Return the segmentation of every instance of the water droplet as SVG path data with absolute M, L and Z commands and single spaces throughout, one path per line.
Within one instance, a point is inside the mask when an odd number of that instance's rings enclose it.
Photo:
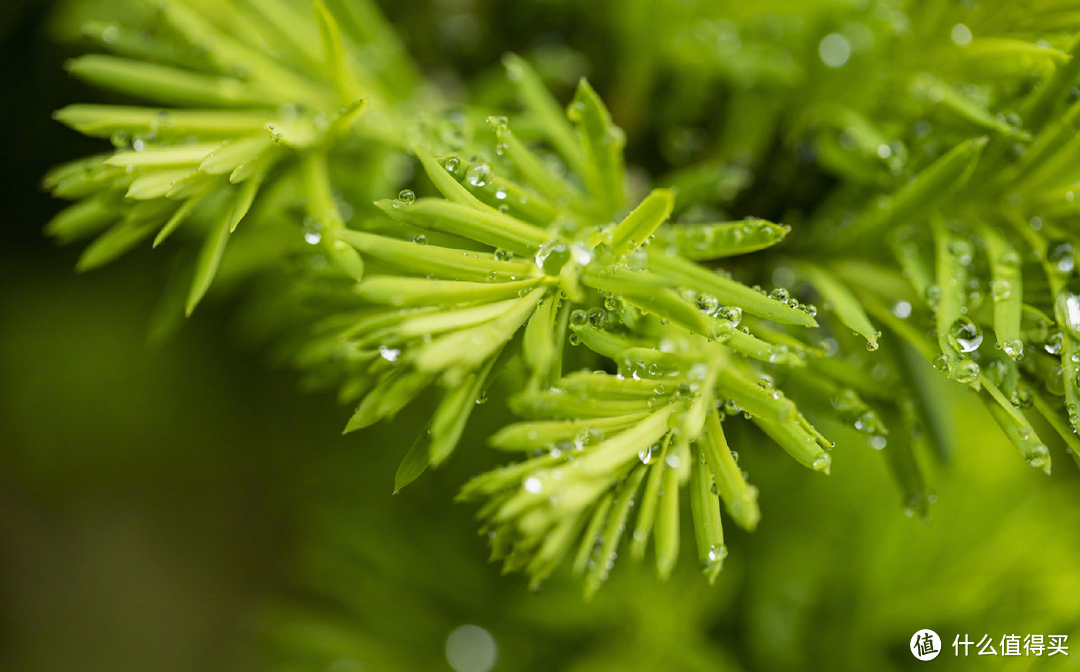
M 710 564 L 722 562 L 727 557 L 728 553 L 726 546 L 721 544 L 722 545 L 714 545 L 710 547 L 707 553 L 707 559 Z
M 523 486 L 526 491 L 536 495 L 543 491 L 543 484 L 537 477 L 527 477 L 523 483 Z
M 892 312 L 894 316 L 900 319 L 907 319 L 911 314 L 912 310 L 912 306 L 910 302 L 902 300 L 896 300 L 892 306 Z
M 506 262 L 511 261 L 513 257 L 513 253 L 507 250 L 503 249 L 496 249 L 494 253 L 495 259 L 499 261 Z
M 978 364 L 971 360 L 964 360 L 958 364 L 953 374 L 953 378 L 958 382 L 965 384 L 969 384 L 974 382 L 978 379 L 980 372 L 980 368 Z
M 571 326 L 582 326 L 586 324 L 588 320 L 588 314 L 583 310 L 580 309 L 572 311 L 569 319 Z
M 717 317 L 728 322 L 733 326 L 738 326 L 742 317 L 742 309 L 736 306 L 721 306 L 717 312 Z
M 321 231 L 322 229 L 322 225 L 316 222 L 306 221 L 303 230 L 304 239 L 308 244 L 315 245 L 319 244 L 322 239 Z
M 975 351 L 981 344 L 983 340 L 983 335 L 981 330 L 975 322 L 966 317 L 961 317 L 954 322 L 949 331 L 948 336 L 949 343 L 958 351 L 964 353 L 969 353 Z
M 486 391 L 482 391 L 476 400 L 476 404 L 479 405 L 485 404 L 488 398 L 488 395 Z
M 379 346 L 379 354 L 381 358 L 389 362 L 396 362 L 400 355 L 400 350 L 389 348 L 385 346 Z
M 414 192 L 409 189 L 404 189 L 399 192 L 398 197 L 398 202 L 403 205 L 409 205 L 414 202 L 416 197 Z
M 1065 393 L 1064 368 L 1060 364 L 1052 368 L 1043 382 L 1047 391 L 1056 396 L 1063 396 Z
M 831 68 L 837 68 L 841 67 L 847 63 L 851 54 L 851 46 L 846 38 L 842 35 L 838 33 L 830 33 L 823 38 L 820 42 L 818 48 L 819 57 L 825 65 Z
M 1072 272 L 1075 266 L 1074 248 L 1068 241 L 1052 241 L 1048 243 L 1047 252 L 1047 259 L 1053 268 L 1059 272 L 1066 274 Z
M 970 44 L 973 38 L 972 34 L 969 28 L 961 22 L 952 27 L 950 34 L 952 41 L 959 46 L 966 46 Z
M 769 294 L 770 298 L 774 299 L 778 301 L 786 302 L 789 296 L 787 290 L 778 287 L 773 289 Z
M 1080 338 L 1080 277 L 1074 276 L 1058 294 L 1055 300 L 1057 304 L 1058 312 L 1062 317 L 1062 324 L 1075 338 Z
M 1044 444 L 1039 444 L 1030 449 L 1031 455 L 1028 459 L 1028 464 L 1033 467 L 1043 470 L 1049 473 L 1050 463 L 1050 457 L 1048 448 Z
M 494 176 L 494 171 L 491 165 L 485 161 L 479 161 L 470 166 L 466 173 L 466 179 L 473 187 L 484 187 L 491 183 Z
M 1048 336 L 1043 348 L 1046 352 L 1052 355 L 1059 355 L 1062 353 L 1064 344 L 1065 336 L 1061 331 L 1056 330 Z
M 455 672 L 489 672 L 494 669 L 498 660 L 498 646 L 493 636 L 486 630 L 476 625 L 462 625 L 451 632 L 446 641 L 445 648 L 445 654 L 450 667 Z
M 535 262 L 538 268 L 545 274 L 551 276 L 557 275 L 570 259 L 571 255 L 569 247 L 564 243 L 557 239 L 553 239 L 541 245 L 535 257 Z
M 1013 288 L 1010 281 L 1004 279 L 991 281 L 991 288 L 993 299 L 997 302 L 1004 301 L 1011 297 Z
M 426 235 L 419 234 L 414 237 L 413 242 L 417 244 L 422 246 L 427 244 L 427 239 Z
M 697 298 L 697 306 L 700 311 L 711 314 L 715 312 L 719 307 L 719 302 L 717 298 L 708 294 L 700 294 Z
M 1024 347 L 1023 342 L 1018 339 L 1011 339 L 1013 340 L 1008 340 L 1002 343 L 1002 348 L 1006 355 L 1014 359 L 1020 359 L 1023 357 Z
M 607 324 L 608 319 L 607 314 L 603 309 L 595 308 L 588 313 L 588 323 L 595 328 L 599 329 L 603 329 Z

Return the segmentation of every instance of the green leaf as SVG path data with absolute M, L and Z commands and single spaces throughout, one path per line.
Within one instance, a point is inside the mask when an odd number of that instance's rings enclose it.
M 673 246 L 680 256 L 696 261 L 712 260 L 737 256 L 767 248 L 781 241 L 788 233 L 788 228 L 759 218 L 749 217 L 741 221 L 694 224 L 679 224 L 662 228 L 657 234 L 657 243 L 662 247 Z
M 994 325 L 997 343 L 1006 354 L 1015 360 L 1023 356 L 1023 342 L 1021 338 L 1021 331 L 1023 296 L 1023 285 L 1019 252 L 995 228 L 984 225 L 979 231 L 985 244 L 993 277 L 991 291 L 994 309 Z
M 252 85 L 232 78 L 192 73 L 175 68 L 105 55 L 86 55 L 69 61 L 65 66 L 73 75 L 87 82 L 122 93 L 164 104 L 196 106 L 273 106 L 286 101 L 268 100 L 265 92 Z
M 54 113 L 55 119 L 86 135 L 107 138 L 121 132 L 137 135 L 155 133 L 162 140 L 197 136 L 204 139 L 219 137 L 225 139 L 258 131 L 269 119 L 270 112 L 263 110 L 180 110 L 130 106 L 78 104 L 68 106 Z
M 957 67 L 965 78 L 973 80 L 1005 80 L 1028 77 L 1036 73 L 1051 71 L 1057 66 L 1068 63 L 1072 58 L 1069 54 L 1048 45 L 1017 39 L 1002 37 L 978 37 L 961 49 L 957 50 Z
M 870 349 L 877 350 L 880 333 L 873 325 L 860 303 L 844 283 L 820 266 L 806 263 L 798 266 L 799 274 L 812 284 L 824 301 L 828 309 L 832 311 L 842 323 L 866 339 Z
M 735 281 L 717 274 L 690 262 L 673 257 L 668 257 L 661 252 L 655 252 L 650 248 L 648 259 L 650 269 L 689 287 L 693 287 L 700 292 L 712 295 L 723 305 L 740 307 L 745 312 L 781 323 L 810 327 L 817 326 L 817 322 L 807 313 Z
M 564 441 L 573 442 L 583 435 L 590 436 L 597 435 L 602 436 L 606 433 L 624 429 L 637 423 L 648 416 L 648 412 L 644 411 L 627 415 L 576 420 L 564 420 L 541 422 L 525 422 L 508 425 L 497 432 L 489 439 L 489 444 L 497 450 L 516 451 L 528 451 L 549 447 Z
M 654 526 L 655 548 L 655 562 L 658 576 L 665 581 L 670 575 L 675 565 L 678 555 L 680 543 L 679 499 L 679 478 L 677 468 L 664 464 L 661 473 L 661 487 Z M 676 450 L 674 456 L 679 459 L 689 459 L 688 450 Z M 681 453 L 686 453 L 685 458 Z
M 341 101 L 347 103 L 359 99 L 362 95 L 356 82 L 351 75 L 339 26 L 337 22 L 327 8 L 323 0 L 315 0 L 312 4 L 322 42 L 325 58 L 325 65 L 331 84 L 337 92 Z
M 585 577 L 585 600 L 591 600 L 608 576 L 611 564 L 614 560 L 617 548 L 626 527 L 626 523 L 638 489 L 646 472 L 645 468 L 635 468 L 619 488 L 618 494 L 614 500 L 602 533 L 599 537 L 601 541 L 590 568 Z
M 981 137 L 967 140 L 958 144 L 919 173 L 913 180 L 886 199 L 877 199 L 850 225 L 835 232 L 829 242 L 835 251 L 865 244 L 876 236 L 881 236 L 895 224 L 910 222 L 945 200 L 965 183 L 974 171 L 988 139 Z
M 534 379 L 545 383 L 549 382 L 552 375 L 552 367 L 556 359 L 557 349 L 555 332 L 556 322 L 558 316 L 559 302 L 558 298 L 552 297 L 544 302 L 537 310 L 526 326 L 522 344 L 522 353 L 525 364 L 533 371 Z
M 582 575 L 593 552 L 602 528 L 606 520 L 614 498 L 613 493 L 608 492 L 600 501 L 596 507 L 582 538 L 578 551 L 572 564 L 572 568 L 575 575 Z
M 510 129 L 504 117 L 489 117 L 488 121 L 494 130 L 498 141 L 504 148 L 504 154 L 515 166 L 521 174 L 525 182 L 532 185 L 542 194 L 557 203 L 577 202 L 581 197 L 580 193 L 567 181 L 556 176 L 544 165 L 541 159 L 520 140 Z
M 622 154 L 626 136 L 612 121 L 610 115 L 600 98 L 584 78 L 579 83 L 573 100 L 568 108 L 567 115 L 577 128 L 580 142 L 585 155 L 584 178 L 591 196 L 597 204 L 600 217 L 609 217 L 615 214 L 623 205 L 625 171 Z
M 756 529 L 761 515 L 757 500 L 758 492 L 756 488 L 748 484 L 727 443 L 717 411 L 713 409 L 707 418 L 705 434 L 698 444 L 711 471 L 720 497 L 724 502 L 728 512 L 738 525 L 749 531 Z
M 404 368 L 398 368 L 386 375 L 375 388 L 363 400 L 346 426 L 344 433 L 349 433 L 372 425 L 380 421 L 391 417 L 413 400 L 434 381 L 434 376 L 422 371 L 408 370 Z
M 675 195 L 671 189 L 655 189 L 624 219 L 617 225 L 610 235 L 609 244 L 612 249 L 619 251 L 623 250 L 630 251 L 642 245 L 669 217 L 674 207 Z
M 151 146 L 139 151 L 125 151 L 111 157 L 104 162 L 108 165 L 123 167 L 170 167 L 185 166 L 198 167 L 207 155 L 212 153 L 219 145 L 213 144 L 185 144 L 173 146 Z
M 183 223 L 187 220 L 209 192 L 209 190 L 198 195 L 193 196 L 185 200 L 176 210 L 159 231 L 153 242 L 153 247 L 156 248 L 162 243 Z
M 236 211 L 235 206 L 221 221 L 215 224 L 206 239 L 196 263 L 195 273 L 189 293 L 185 308 L 186 315 L 190 316 L 209 288 L 217 271 L 231 232 Z
M 923 96 L 947 108 L 955 114 L 981 128 L 998 133 L 1006 137 L 1022 140 L 1030 140 L 1031 136 L 1022 130 L 1011 126 L 988 110 L 984 106 L 968 97 L 936 76 L 923 73 L 915 78 L 912 87 Z
M 442 195 L 451 202 L 485 212 L 494 212 L 495 210 L 480 201 L 454 178 L 450 172 L 421 147 L 415 146 L 411 149 L 419 160 L 429 178 Z
M 212 175 L 231 174 L 239 167 L 252 159 L 272 145 L 270 139 L 263 134 L 230 140 L 225 142 L 205 155 L 198 168 L 201 172 Z
M 76 266 L 76 272 L 84 272 L 98 268 L 112 261 L 131 249 L 151 234 L 156 227 L 157 223 L 153 221 L 137 220 L 128 219 L 110 228 L 98 237 L 83 252 Z
M 718 496 L 713 490 L 713 474 L 702 456 L 700 460 L 695 450 L 695 462 L 691 474 L 690 491 L 691 509 L 694 525 L 699 561 L 710 584 L 714 583 L 723 565 L 723 561 L 727 554 L 727 548 L 724 543 L 722 523 Z
M 397 470 L 395 474 L 394 485 L 394 494 L 396 494 L 426 471 L 430 463 L 429 451 L 430 435 L 430 421 L 416 438 Z
M 372 276 L 363 280 L 355 289 L 357 295 L 376 304 L 404 307 L 432 305 L 452 306 L 465 304 L 506 300 L 518 296 L 519 292 L 536 287 L 540 282 L 539 278 L 520 281 L 496 283 L 432 280 L 394 276 Z
M 399 240 L 362 232 L 346 230 L 337 234 L 341 239 L 363 253 L 400 270 L 414 274 L 456 280 L 503 282 L 527 278 L 535 267 L 532 263 L 516 260 L 500 261 L 491 254 L 483 254 L 456 249 Z
M 984 395 L 990 397 L 987 401 L 987 407 L 1006 435 L 1031 466 L 1038 468 L 1049 474 L 1051 470 L 1051 460 L 1048 449 L 1038 436 L 1025 415 L 1014 406 L 985 374 L 982 378 L 982 387 Z
M 933 225 L 937 254 L 937 285 L 940 295 L 935 315 L 939 347 L 947 360 L 949 376 L 978 388 L 978 377 L 967 374 L 966 369 L 977 370 L 965 364 L 967 359 L 958 347 L 958 342 L 953 336 L 965 325 L 975 326 L 967 316 L 967 287 L 968 269 L 975 249 L 962 234 L 951 230 L 947 224 L 939 218 L 935 218 Z
M 229 229 L 230 233 L 234 231 L 242 219 L 247 215 L 262 183 L 261 177 L 247 181 L 238 187 L 235 196 L 235 200 L 229 215 Z
M 432 464 L 437 466 L 447 459 L 458 443 L 470 416 L 487 384 L 498 357 L 494 355 L 481 370 L 467 378 L 455 388 L 447 392 L 433 415 L 431 430 L 431 444 L 429 452 Z
M 189 168 L 165 170 L 158 170 L 139 176 L 131 183 L 125 197 L 134 200 L 151 200 L 163 198 L 170 195 L 174 187 L 186 178 L 193 177 L 205 177 L 195 171 L 194 165 Z
M 659 505 L 659 497 L 664 477 L 665 464 L 671 436 L 669 433 L 664 439 L 658 454 L 650 448 L 650 459 L 648 467 L 648 477 L 639 507 L 636 524 L 632 537 L 630 548 L 631 556 L 638 560 L 643 560 L 649 537 L 654 528 L 657 509 Z
M 219 29 L 208 21 L 198 12 L 178 2 L 168 2 L 161 5 L 163 18 L 180 34 L 213 61 L 222 72 L 244 72 L 251 81 L 257 83 L 265 98 L 278 104 L 288 104 L 301 99 L 314 107 L 330 106 L 330 100 L 322 88 L 307 78 L 281 63 L 265 50 L 250 46 Z
M 533 290 L 518 300 L 511 308 L 494 320 L 469 329 L 452 333 L 433 340 L 423 346 L 416 352 L 415 363 L 419 369 L 432 372 L 445 371 L 451 367 L 464 371 L 470 371 L 495 354 L 509 341 L 531 315 L 547 291 L 541 288 Z
M 116 200 L 107 194 L 89 198 L 66 208 L 56 215 L 45 227 L 46 234 L 65 244 L 91 236 L 103 230 L 120 217 L 121 211 Z
M 752 420 L 767 435 L 801 464 L 814 470 L 828 474 L 831 464 L 831 456 L 824 450 L 818 437 L 804 421 L 795 421 L 775 422 L 753 415 Z
M 1032 390 L 1032 397 L 1035 407 L 1062 439 L 1065 443 L 1074 460 L 1080 467 L 1080 440 L 1071 425 L 1067 414 L 1063 416 L 1042 393 Z
M 524 105 L 532 114 L 535 122 L 543 131 L 557 151 L 561 153 L 573 171 L 581 175 L 585 174 L 586 158 L 572 126 L 568 122 L 560 107 L 533 68 L 523 59 L 513 54 L 507 54 L 502 58 L 508 77 L 514 85 Z
M 547 231 L 498 212 L 481 211 L 455 203 L 436 199 L 421 198 L 410 204 L 397 204 L 388 200 L 379 201 L 375 204 L 393 219 L 428 230 L 444 232 L 460 236 L 497 248 L 506 249 L 516 254 L 531 257 L 552 237 Z

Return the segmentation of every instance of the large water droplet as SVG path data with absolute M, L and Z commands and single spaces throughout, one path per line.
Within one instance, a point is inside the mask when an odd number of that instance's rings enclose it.
M 1047 260 L 1054 269 L 1061 273 L 1068 273 L 1072 272 L 1075 266 L 1074 248 L 1068 241 L 1049 241 L 1047 248 Z
M 977 324 L 969 318 L 965 317 L 961 317 L 954 322 L 949 331 L 948 336 L 949 343 L 958 351 L 964 353 L 969 353 L 975 351 L 981 344 L 983 340 L 983 335 L 981 330 Z
M 1018 339 L 1011 339 L 1002 343 L 1002 348 L 1006 355 L 1015 359 L 1019 359 L 1023 357 L 1024 347 L 1023 342 Z
M 825 65 L 831 68 L 839 68 L 846 64 L 850 57 L 851 53 L 851 45 L 844 36 L 838 33 L 830 33 L 820 41 L 818 49 L 819 57 Z
M 488 185 L 494 177 L 494 171 L 491 165 L 484 161 L 480 161 L 470 166 L 466 173 L 466 179 L 473 187 L 484 187 Z
M 1058 312 L 1062 317 L 1063 325 L 1075 338 L 1080 338 L 1080 277 L 1074 276 L 1058 294 L 1056 298 Z
M 1043 346 L 1046 352 L 1052 355 L 1060 355 L 1062 352 L 1064 344 L 1064 334 L 1060 331 L 1056 330 L 1048 336 L 1046 341 Z
M 954 380 L 963 384 L 969 384 L 974 382 L 978 379 L 980 372 L 980 368 L 978 364 L 971 360 L 966 360 L 959 363 L 956 367 L 952 376 Z
M 543 271 L 546 275 L 557 275 L 566 263 L 570 260 L 571 254 L 569 247 L 564 243 L 556 238 L 543 244 L 540 248 L 535 257 L 535 262 L 538 268 Z

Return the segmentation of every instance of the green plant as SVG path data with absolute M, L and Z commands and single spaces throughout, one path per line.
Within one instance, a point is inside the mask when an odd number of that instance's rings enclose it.
M 181 255 L 178 286 L 163 316 L 190 313 L 212 285 L 253 279 L 249 327 L 273 333 L 313 386 L 337 386 L 342 401 L 359 404 L 347 431 L 387 420 L 412 401 L 432 404 L 431 419 L 397 471 L 398 489 L 453 452 L 474 407 L 496 383 L 521 421 L 494 434 L 491 445 L 527 458 L 469 481 L 461 496 L 478 502 L 497 557 L 541 582 L 570 554 L 590 596 L 606 579 L 627 528 L 631 555 L 641 557 L 652 535 L 658 573 L 667 577 L 680 547 L 681 488 L 686 486 L 699 560 L 712 580 L 726 557 L 720 502 L 734 522 L 751 531 L 758 523 L 757 490 L 747 483 L 725 436 L 745 418 L 807 468 L 828 473 L 833 441 L 881 449 L 911 512 L 925 515 L 931 498 L 919 465 L 924 453 L 947 455 L 949 415 L 929 393 L 930 363 L 979 395 L 1027 462 L 1049 473 L 1051 453 L 1025 411 L 1033 405 L 1079 461 L 1074 427 L 1080 422 L 1080 289 L 1074 268 L 1076 119 L 1073 15 L 1051 3 L 1016 14 L 1006 2 L 966 8 L 935 1 L 913 4 L 908 14 L 886 1 L 848 9 L 825 4 L 798 9 L 808 20 L 738 8 L 732 3 L 639 3 L 640 15 L 607 6 L 625 57 L 615 65 L 616 105 L 637 133 L 666 138 L 657 189 L 626 177 L 623 134 L 592 87 L 582 79 L 564 113 L 536 68 L 515 55 L 504 58 L 510 86 L 482 81 L 464 106 L 428 87 L 372 4 L 358 0 L 314 3 L 313 22 L 298 2 L 172 0 L 145 18 L 155 38 L 112 25 L 90 27 L 104 46 L 122 56 L 82 56 L 69 69 L 83 79 L 176 108 L 71 106 L 56 116 L 81 132 L 113 138 L 117 151 L 56 169 L 45 182 L 58 196 L 80 199 L 48 226 L 63 241 L 99 234 L 79 263 L 84 270 L 104 264 L 148 237 L 188 236 L 199 252 Z M 725 94 L 721 122 L 710 113 L 717 88 Z M 728 215 L 742 209 L 787 223 Z M 671 93 L 651 106 L 649 93 L 661 86 Z M 425 177 L 411 181 L 410 153 Z M 719 138 L 704 149 L 694 134 Z

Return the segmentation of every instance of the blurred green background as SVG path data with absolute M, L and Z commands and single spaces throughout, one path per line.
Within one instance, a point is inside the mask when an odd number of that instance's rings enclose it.
M 383 428 L 347 437 L 338 435 L 347 415 L 329 396 L 302 393 L 290 372 L 268 366 L 266 354 L 236 331 L 230 302 L 207 306 L 165 346 L 150 347 L 145 334 L 165 273 L 148 249 L 85 277 L 72 272 L 78 249 L 56 249 L 39 231 L 59 205 L 40 192 L 37 181 L 48 167 L 101 148 L 48 119 L 53 108 L 98 95 L 67 79 L 60 65 L 75 47 L 56 45 L 46 34 L 51 2 L 7 0 L 0 5 L 3 152 L 0 242 L 0 671 L 146 672 L 237 670 L 450 670 L 454 641 L 466 644 L 457 672 L 489 670 L 488 653 L 496 653 L 495 670 L 875 670 L 937 668 L 993 670 L 1080 670 L 1080 648 L 1052 658 L 954 657 L 950 645 L 955 634 L 998 639 L 1005 634 L 1067 634 L 1080 640 L 1080 477 L 1059 449 L 1052 477 L 1027 468 L 976 401 L 946 386 L 939 393 L 958 409 L 956 462 L 931 467 L 937 498 L 930 523 L 905 516 L 879 453 L 840 445 L 831 477 L 812 475 L 771 448 L 742 451 L 742 462 L 762 491 L 763 522 L 755 535 L 731 532 L 731 556 L 716 586 L 707 587 L 687 549 L 672 582 L 660 585 L 648 570 L 623 561 L 596 601 L 585 606 L 575 580 L 559 575 L 537 593 L 488 563 L 469 508 L 451 502 L 466 476 L 498 462 L 480 443 L 501 410 L 486 406 L 451 464 L 392 497 L 393 471 L 412 438 Z M 506 30 L 474 25 L 479 48 L 421 38 L 467 3 L 385 3 L 392 18 L 413 17 L 403 28 L 422 63 L 437 77 L 453 78 L 486 68 L 526 30 L 521 24 L 546 15 L 540 2 L 512 18 L 508 3 L 481 12 Z M 947 650 L 932 663 L 919 663 L 908 652 L 908 639 L 921 627 L 936 630 Z M 584 40 L 557 12 L 543 32 Z M 422 424 L 403 416 L 402 428 Z

